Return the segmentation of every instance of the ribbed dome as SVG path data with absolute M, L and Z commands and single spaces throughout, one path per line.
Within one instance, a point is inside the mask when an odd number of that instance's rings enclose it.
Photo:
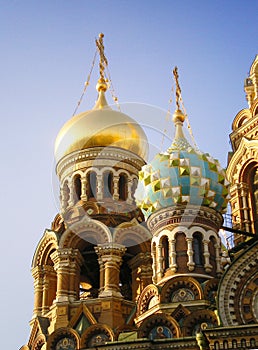
M 148 151 L 148 145 L 147 138 L 142 128 L 135 120 L 123 113 L 111 109 L 107 104 L 105 97 L 105 92 L 101 90 L 95 106 L 92 110 L 81 113 L 75 116 L 67 122 L 65 124 L 60 131 L 56 139 L 55 146 L 55 155 L 57 163 L 65 156 L 73 152 L 93 147 L 116 147 L 128 150 L 144 159 L 147 157 Z
M 206 206 L 214 209 L 219 212 L 224 212 L 227 206 L 228 198 L 228 182 L 226 179 L 225 172 L 220 165 L 218 161 L 206 153 L 201 152 L 190 145 L 183 135 L 182 124 L 184 117 L 180 111 L 176 111 L 174 118 L 176 126 L 176 136 L 170 148 L 164 153 L 160 153 L 155 156 L 152 162 L 144 166 L 139 174 L 139 179 L 141 184 L 144 188 L 144 199 L 138 199 L 138 203 L 146 218 L 155 211 L 161 208 L 172 206 L 179 204 L 188 204 L 200 206 Z

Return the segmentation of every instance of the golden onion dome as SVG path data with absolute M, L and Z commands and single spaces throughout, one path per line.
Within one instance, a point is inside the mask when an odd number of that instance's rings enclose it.
M 55 144 L 55 157 L 57 163 L 65 156 L 73 152 L 95 147 L 112 147 L 121 148 L 132 152 L 145 160 L 148 153 L 148 144 L 146 134 L 138 123 L 133 119 L 127 115 L 118 111 L 113 110 L 107 103 L 105 96 L 105 92 L 107 88 L 106 83 L 99 81 L 97 85 L 97 89 L 99 93 L 98 99 L 93 109 L 76 115 L 64 124 L 57 136 Z

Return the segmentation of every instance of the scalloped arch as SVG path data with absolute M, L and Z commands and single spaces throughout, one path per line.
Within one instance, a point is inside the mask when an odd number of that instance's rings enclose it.
M 206 323 L 211 324 L 215 327 L 218 326 L 218 320 L 215 313 L 211 310 L 206 309 L 202 310 L 197 310 L 192 313 L 186 317 L 183 323 L 183 336 L 192 336 L 195 329 L 197 325 L 201 325 L 201 323 Z
M 187 287 L 188 288 L 194 293 L 195 299 L 195 300 L 199 300 L 203 299 L 203 291 L 198 281 L 191 277 L 183 276 L 177 276 L 170 278 L 163 286 L 161 291 L 161 295 L 160 297 L 161 303 L 170 303 L 171 301 L 171 294 L 173 291 L 183 287 Z
M 119 227 L 115 229 L 114 234 L 114 243 L 117 243 L 122 245 L 129 246 L 128 243 L 130 239 L 131 243 L 130 246 L 136 245 L 140 245 L 141 247 L 141 251 L 146 252 L 149 250 L 150 246 L 150 241 L 152 237 L 151 233 L 144 227 L 139 224 L 135 225 L 126 227 Z
M 40 350 L 45 343 L 46 345 L 46 339 L 45 335 L 41 334 L 39 334 L 34 341 L 32 346 L 31 349 L 32 350 Z
M 254 117 L 255 116 L 258 114 L 258 98 L 256 98 L 253 102 L 251 107 L 250 108 L 251 115 Z
M 104 224 L 96 220 L 89 218 L 85 216 L 80 221 L 73 224 L 64 232 L 60 240 L 59 246 L 62 248 L 68 247 L 72 248 L 76 248 L 80 249 L 80 246 L 83 240 L 94 244 L 99 244 L 108 243 L 112 242 L 112 235 L 108 227 Z
M 250 71 L 250 75 L 255 75 L 253 74 L 258 73 L 258 56 L 257 54 L 251 66 Z
M 146 311 L 148 310 L 148 305 L 150 301 L 154 296 L 158 297 L 158 301 L 160 298 L 160 292 L 159 288 L 155 285 L 153 284 L 149 284 L 151 285 L 146 286 L 141 293 L 141 294 L 137 302 L 137 316 L 141 315 L 142 314 Z
M 108 336 L 110 342 L 114 340 L 114 334 L 112 330 L 108 325 L 102 324 L 96 324 L 87 328 L 84 332 L 81 337 L 81 346 L 80 348 L 88 347 L 88 343 L 91 337 L 100 333 L 103 333 Z
M 227 169 L 227 174 L 228 180 L 232 183 L 230 184 L 238 183 L 242 181 L 241 176 L 243 173 L 243 169 L 247 167 L 251 162 L 256 161 L 257 163 L 258 155 L 258 140 L 249 140 L 243 137 L 237 150 L 233 155 Z
M 212 297 L 210 297 L 210 292 L 216 292 L 218 288 L 219 280 L 217 278 L 213 278 L 205 282 L 204 289 L 204 297 L 207 301 L 208 300 Z M 215 298 L 214 296 L 214 300 L 215 302 Z M 212 298 L 213 300 L 213 297 Z
M 172 332 L 174 338 L 179 338 L 181 335 L 181 331 L 179 325 L 176 320 L 172 317 L 167 315 L 161 314 L 155 314 L 148 317 L 148 318 L 144 320 L 139 328 L 138 333 L 139 338 L 147 338 L 151 329 L 155 327 L 160 325 L 167 326 Z
M 33 257 L 32 262 L 32 268 L 33 268 L 40 265 L 46 265 L 46 262 L 50 252 L 54 249 L 58 249 L 58 239 L 56 233 L 52 231 L 46 230 L 43 236 L 38 244 Z
M 252 114 L 249 109 L 242 109 L 236 116 L 233 121 L 232 126 L 232 130 L 234 131 L 241 127 L 244 123 L 250 119 L 251 119 L 252 115 Z
M 80 339 L 79 335 L 78 334 L 75 330 L 71 328 L 67 328 L 63 327 L 56 330 L 48 337 L 46 350 L 53 350 L 55 345 L 58 341 L 60 339 L 66 336 L 69 337 L 70 337 L 75 340 L 76 344 L 76 348 L 79 349 Z

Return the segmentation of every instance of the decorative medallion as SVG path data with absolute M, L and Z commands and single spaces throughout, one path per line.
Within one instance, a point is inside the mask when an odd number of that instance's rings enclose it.
M 76 349 L 76 345 L 74 339 L 66 337 L 61 339 L 57 342 L 55 349 L 56 350 L 74 350 Z

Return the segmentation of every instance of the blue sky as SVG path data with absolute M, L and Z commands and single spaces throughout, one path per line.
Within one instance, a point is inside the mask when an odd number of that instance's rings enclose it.
M 239 110 L 247 106 L 243 89 L 243 82 L 257 51 L 257 24 L 258 2 L 247 0 L 208 1 L 196 0 L 131 1 L 49 0 L 40 1 L 0 0 L 0 57 L 1 61 L 0 72 L 1 157 L 2 163 L 1 179 L 2 245 L 1 262 L 2 270 L 1 307 L 4 333 L 2 347 L 8 349 L 16 349 L 27 341 L 29 333 L 29 323 L 33 307 L 33 282 L 30 276 L 30 266 L 33 252 L 45 228 L 49 227 L 58 209 L 53 195 L 54 141 L 59 129 L 71 116 L 79 98 L 95 52 L 95 37 L 101 32 L 105 33 L 105 44 L 113 85 L 121 103 L 129 102 L 151 105 L 157 109 L 167 110 L 172 82 L 171 70 L 178 65 L 184 102 L 198 146 L 220 160 L 221 164 L 226 167 L 227 153 L 230 149 L 228 134 L 234 117 Z M 91 109 L 96 98 L 95 83 L 99 75 L 95 67 L 89 87 L 79 111 Z M 163 130 L 163 123 L 154 114 L 145 116 L 144 124 Z

